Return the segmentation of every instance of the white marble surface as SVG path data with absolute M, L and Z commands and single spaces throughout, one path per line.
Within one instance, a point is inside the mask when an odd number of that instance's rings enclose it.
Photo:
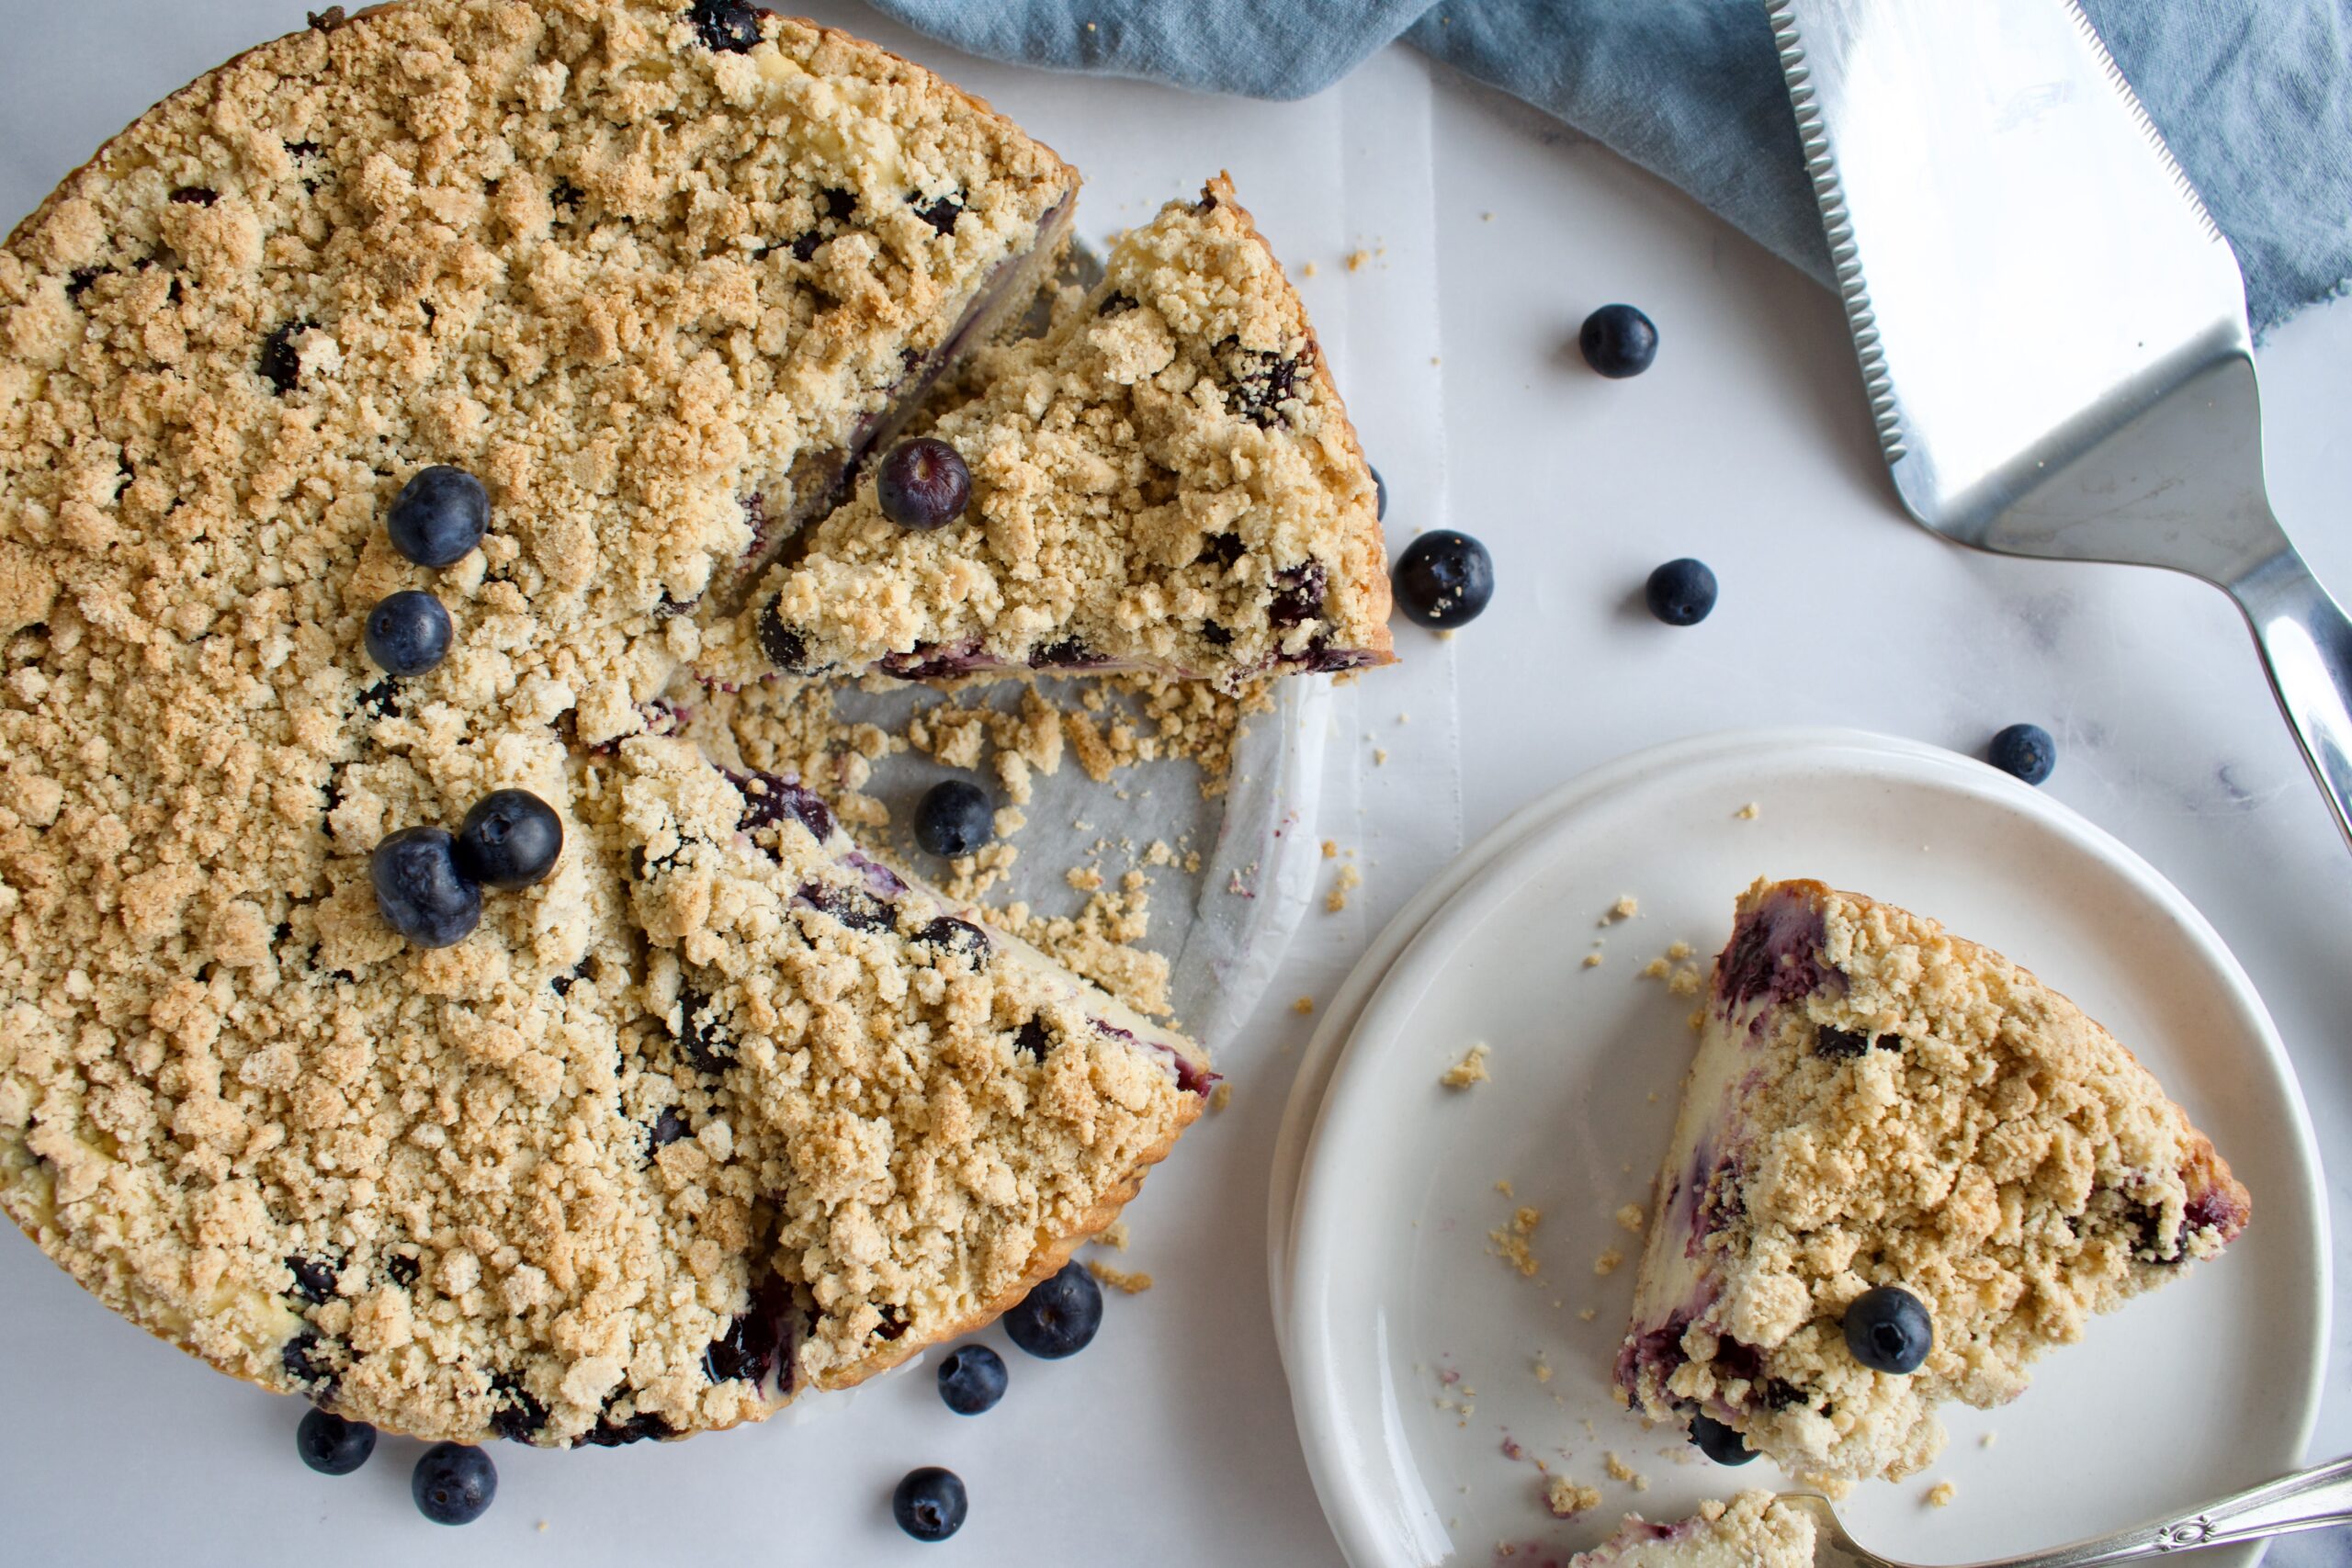
M 343 1483 L 310 1476 L 289 1453 L 295 1406 L 232 1383 L 100 1312 L 17 1236 L 0 1238 L 0 1382 L 15 1397 L 0 1433 L 0 1502 L 14 1561 L 393 1562 L 426 1544 L 451 1562 L 928 1562 L 887 1522 L 888 1487 L 915 1463 L 953 1464 L 973 1487 L 973 1520 L 950 1551 L 962 1562 L 1336 1562 L 1298 1455 L 1266 1309 L 1262 1190 L 1283 1089 L 1308 1025 L 1288 998 L 1329 995 L 1378 923 L 1465 840 L 1576 771 L 1657 739 L 1763 720 L 1859 725 L 1970 750 L 2007 721 L 2043 722 L 2062 748 L 2051 792 L 2132 844 L 2180 886 L 2237 950 L 2295 1055 L 2324 1148 L 2352 1149 L 2352 965 L 2342 961 L 2352 869 L 2286 736 L 2236 615 L 2213 591 L 2153 572 L 2001 561 L 1946 547 L 1898 515 L 1871 445 L 1840 315 L 1830 297 L 1653 179 L 1524 110 L 1393 51 L 1333 94 L 1297 106 L 1242 104 L 980 65 L 892 36 L 846 3 L 819 13 L 887 38 L 989 96 L 1089 172 L 1080 227 L 1096 237 L 1226 165 L 1303 283 L 1392 500 L 1392 542 L 1450 523 L 1493 547 L 1501 585 L 1487 617 L 1448 643 L 1399 625 L 1401 664 L 1340 692 L 1322 831 L 1360 852 L 1367 880 L 1343 914 L 1311 913 L 1271 1001 L 1220 1054 L 1238 1088 L 1232 1109 L 1197 1129 L 1129 1214 L 1149 1294 L 1114 1301 L 1098 1345 L 1063 1364 L 1013 1359 L 1014 1393 L 992 1416 L 960 1423 L 939 1407 L 926 1372 L 884 1383 L 827 1420 L 610 1452 L 544 1454 L 502 1447 L 500 1504 L 466 1532 L 435 1533 L 408 1504 L 404 1441 Z M 112 129 L 201 68 L 301 18 L 300 0 L 0 0 L 0 209 L 11 221 Z M 2352 489 L 2352 307 L 2295 321 L 2263 351 L 2277 502 L 2323 577 L 2352 589 L 2352 537 L 2338 500 Z M 1649 310 L 1665 340 L 1657 368 L 1637 381 L 1603 383 L 1576 361 L 1572 337 L 1588 309 L 1618 299 Z M 1660 628 L 1637 608 L 1647 569 L 1681 553 L 1709 559 L 1724 583 L 1722 607 L 1699 629 Z M 2352 1450 L 2352 1397 L 2333 1372 L 2314 1455 Z M 2346 1561 L 2352 1544 L 2312 1538 L 2273 1552 L 2282 1565 Z M 1965 1557 L 1966 1498 L 1952 1511 L 1955 1557 Z M 2344 1215 L 2348 1154 L 2329 1173 Z M 2118 1443 L 2174 1442 L 2174 1433 L 2117 1433 Z

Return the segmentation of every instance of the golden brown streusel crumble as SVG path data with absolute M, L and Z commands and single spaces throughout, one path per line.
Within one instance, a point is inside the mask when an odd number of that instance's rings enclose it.
M 1143 668 L 1234 685 L 1279 669 L 1349 669 L 1389 660 L 1389 591 L 1372 478 L 1298 299 L 1223 177 L 1195 203 L 1174 203 L 1114 247 L 1103 280 L 1090 293 L 1068 292 L 1046 335 L 989 351 L 981 392 L 929 425 L 969 465 L 972 498 L 961 518 L 932 532 L 903 529 L 887 518 L 870 480 L 766 579 L 707 664 L 735 681 L 772 671 L 879 670 L 930 678 L 984 668 Z
M 998 1308 L 1110 1214 L 1200 1103 L 1189 1048 L 1004 938 L 926 940 L 950 906 L 918 887 L 832 913 L 801 900 L 870 874 L 772 780 L 729 776 L 659 735 L 679 716 L 658 699 L 739 574 L 830 496 L 845 455 L 877 435 L 1024 259 L 1057 243 L 1076 175 L 1048 150 L 930 73 L 842 34 L 764 14 L 741 28 L 673 0 L 410 0 L 262 45 L 156 107 L 65 182 L 0 250 L 0 1207 L 119 1311 L 231 1371 L 420 1437 L 620 1442 L 754 1418 L 807 1383 L 845 1383 Z M 457 819 L 494 786 L 527 787 L 560 813 L 568 847 L 551 881 L 492 901 L 480 931 L 456 948 L 409 950 L 375 912 L 367 856 L 389 829 Z M 475 555 L 429 576 L 389 548 L 381 513 L 408 475 L 439 461 L 466 466 L 492 495 L 492 530 Z M 384 681 L 360 653 L 360 619 L 388 592 L 430 586 L 457 624 L 452 655 L 426 676 Z
M 1646 1416 L 1680 1424 L 1696 1409 L 1743 1432 L 1748 1446 L 1820 1483 L 1917 1472 L 1945 1440 L 1932 1407 L 1947 1398 L 1986 1408 L 2021 1393 L 2033 1357 L 2080 1337 L 2089 1319 L 2218 1254 L 2248 1221 L 2249 1199 L 2212 1145 L 2123 1046 L 2066 998 L 2005 958 L 1904 910 L 1811 882 L 1758 883 L 1740 898 L 1732 939 L 1722 953 L 1658 1190 L 1617 1383 Z M 1849 1303 L 1882 1284 L 1909 1291 L 1933 1317 L 1933 1349 L 1906 1375 L 1871 1371 L 1848 1348 L 1841 1325 Z

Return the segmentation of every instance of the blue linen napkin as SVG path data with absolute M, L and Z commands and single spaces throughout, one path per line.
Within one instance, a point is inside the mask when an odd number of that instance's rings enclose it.
M 1760 0 L 868 0 L 889 17 L 967 51 L 998 60 L 1150 79 L 1197 89 L 1278 98 L 1304 97 L 1329 86 L 1372 52 L 1399 38 L 1450 65 L 1529 102 L 1683 188 L 1778 254 L 1826 281 L 1826 254 Z M 2236 250 L 2257 332 L 2339 290 L 2352 276 L 2352 0 L 2086 0 L 2082 3 Z

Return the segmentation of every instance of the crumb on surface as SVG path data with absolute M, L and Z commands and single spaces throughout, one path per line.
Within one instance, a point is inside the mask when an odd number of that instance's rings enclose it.
M 1385 748 L 1375 748 L 1371 755 L 1374 766 L 1385 766 L 1389 754 Z
M 1603 914 L 1599 922 L 1603 927 L 1637 917 L 1639 910 L 1638 900 L 1634 895 L 1622 895 Z
M 1638 973 L 1638 977 L 1648 979 L 1666 979 L 1669 973 L 1669 965 L 1663 957 L 1651 959 Z
M 1597 1309 L 1590 1307 L 1587 1307 L 1580 1310 L 1577 1314 L 1579 1321 L 1591 1322 L 1597 1318 Z
M 1494 1184 L 1494 1190 L 1507 1197 L 1515 1195 L 1514 1189 L 1512 1182 L 1507 1179 L 1498 1179 Z
M 1688 942 L 1677 941 L 1668 945 L 1664 955 L 1668 960 L 1678 963 L 1690 957 L 1693 950 Z
M 1315 1000 L 1310 995 L 1301 995 L 1292 1002 L 1292 1011 L 1302 1016 L 1311 1015 L 1315 1010 Z
M 1638 1235 L 1643 1232 L 1646 1219 L 1646 1210 L 1640 1204 L 1629 1201 L 1616 1211 L 1614 1217 L 1619 1226 L 1631 1234 Z
M 1533 1372 L 1537 1383 L 1548 1383 L 1552 1381 L 1554 1370 L 1545 1355 L 1539 1353 L 1533 1359 Z
M 1343 911 L 1348 906 L 1348 894 L 1363 884 L 1362 873 L 1355 864 L 1343 864 L 1336 874 L 1325 900 L 1326 912 L 1336 913 Z
M 1603 961 L 1602 953 L 1596 952 L 1586 954 L 1582 960 L 1582 966 L 1589 969 L 1600 966 Z
M 1301 268 L 1301 275 L 1306 277 L 1313 277 L 1317 276 L 1318 270 L 1317 265 L 1312 259 L 1303 263 Z M 1090 23 L 1088 26 L 1091 30 L 1093 25 Z
M 1489 1049 L 1485 1043 L 1474 1043 L 1459 1061 L 1442 1075 L 1440 1081 L 1446 1087 L 1460 1089 L 1491 1079 L 1487 1065 Z
M 1994 1448 L 1996 1440 L 1996 1432 L 1988 1429 L 1979 1437 L 1979 1447 L 1986 1449 Z
M 1572 1519 L 1600 1506 L 1603 1498 L 1598 1488 L 1555 1474 L 1549 1477 L 1543 1484 L 1543 1500 L 1547 1510 L 1555 1519 Z
M 1938 1482 L 1926 1492 L 1924 1499 L 1927 1506 L 1937 1508 L 1948 1507 L 1956 1498 L 1958 1489 L 1955 1483 L 1948 1478 Z
M 1129 1244 L 1130 1235 L 1126 1222 L 1118 1221 L 1106 1227 L 1092 1239 L 1093 1243 L 1121 1252 L 1126 1251 Z
M 1212 1091 L 1208 1107 L 1213 1113 L 1222 1112 L 1230 1105 L 1234 1087 L 1230 1079 L 1221 1079 Z
M 1702 979 L 1697 967 L 1684 964 L 1674 970 L 1668 979 L 1668 990 L 1671 996 L 1695 996 L 1702 987 Z
M 1737 818 L 1743 820 L 1756 820 L 1760 815 L 1760 806 L 1755 802 L 1749 802 L 1743 805 L 1735 815 Z
M 1351 252 L 1345 259 L 1345 265 L 1349 273 L 1355 273 L 1360 271 L 1371 262 L 1372 256 L 1368 249 L 1359 248 Z
M 1320 847 L 1323 859 L 1336 859 L 1339 853 L 1339 846 L 1336 840 L 1327 838 L 1321 841 Z
M 1605 1468 L 1611 1478 L 1627 1485 L 1636 1492 L 1647 1491 L 1648 1481 L 1645 1475 L 1633 1468 L 1612 1450 L 1604 1453 Z
M 1532 1236 L 1541 1222 L 1540 1211 L 1531 1206 L 1521 1206 L 1516 1210 L 1509 1227 L 1498 1227 L 1489 1233 L 1490 1249 L 1524 1278 L 1532 1278 L 1540 1271 L 1540 1264 L 1532 1248 Z
M 1088 1271 L 1102 1284 L 1126 1294 L 1137 1294 L 1151 1289 L 1154 1283 L 1153 1277 L 1148 1272 L 1125 1270 L 1096 1259 L 1089 1259 L 1086 1265 Z
M 1624 1261 L 1623 1253 L 1612 1246 L 1601 1252 L 1594 1260 L 1593 1270 L 1596 1275 L 1605 1277 L 1614 1272 Z

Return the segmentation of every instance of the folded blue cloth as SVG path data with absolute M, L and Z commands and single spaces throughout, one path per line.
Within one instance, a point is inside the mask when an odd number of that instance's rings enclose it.
M 1826 256 L 1761 0 L 869 0 L 879 11 L 966 51 L 1001 60 L 1157 80 L 1199 89 L 1288 99 L 1324 90 L 1374 51 L 1400 37 L 1430 55 L 1538 107 L 1686 190 L 1777 253 L 1826 280 Z M 2084 0 L 2084 6 L 2237 251 L 2257 330 L 2342 288 L 2352 273 L 2352 0 Z

